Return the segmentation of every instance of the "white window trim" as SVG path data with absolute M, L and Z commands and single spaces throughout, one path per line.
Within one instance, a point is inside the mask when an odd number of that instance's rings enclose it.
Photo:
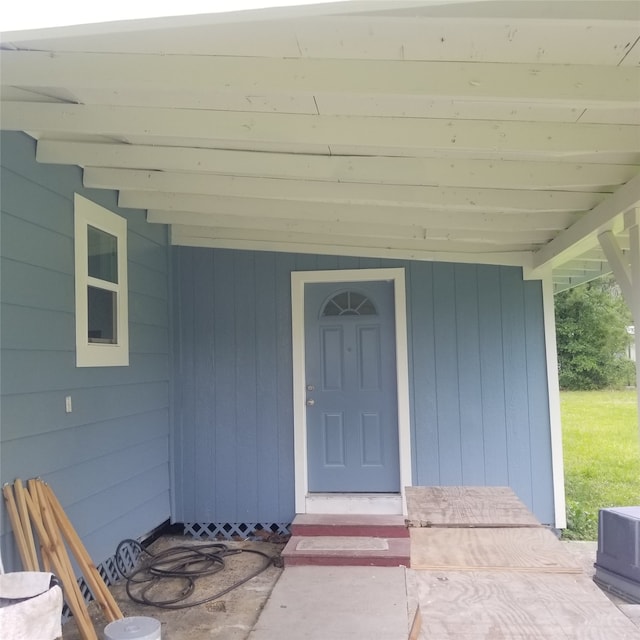
M 114 366 L 129 366 L 129 361 L 127 249 L 127 220 L 122 217 L 78 194 L 74 194 L 75 272 L 76 348 L 76 366 L 81 367 Z M 88 339 L 88 288 L 89 284 L 97 284 L 104 289 L 109 289 L 117 293 L 117 344 L 106 344 L 90 343 Z M 87 233 L 88 225 L 97 228 L 116 237 L 118 250 L 118 284 L 110 283 L 92 278 L 88 275 L 88 258 Z

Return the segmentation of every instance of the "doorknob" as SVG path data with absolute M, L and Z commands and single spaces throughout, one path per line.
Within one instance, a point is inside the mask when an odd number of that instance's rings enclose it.
M 309 406 L 314 406 L 315 404 L 315 400 L 310 398 L 306 400 L 306 405 Z

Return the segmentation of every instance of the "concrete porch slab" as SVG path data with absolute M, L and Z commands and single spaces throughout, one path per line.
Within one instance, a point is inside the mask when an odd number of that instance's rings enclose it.
M 294 637 L 298 640 L 349 640 L 406 640 L 408 635 L 408 610 L 405 571 L 404 567 L 334 567 L 301 566 L 288 568 L 283 572 L 253 630 L 247 640 L 269 640 Z

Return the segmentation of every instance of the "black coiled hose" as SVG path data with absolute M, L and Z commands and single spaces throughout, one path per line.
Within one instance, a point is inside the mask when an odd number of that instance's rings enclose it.
M 119 543 L 115 556 L 117 570 L 126 581 L 126 592 L 130 599 L 137 603 L 165 609 L 182 609 L 210 602 L 226 594 L 260 574 L 273 564 L 274 559 L 262 551 L 251 549 L 231 549 L 223 543 L 213 543 L 194 546 L 177 545 L 155 554 L 145 549 L 136 540 L 126 539 Z M 263 557 L 264 561 L 260 567 L 232 585 L 210 596 L 194 601 L 185 602 L 195 591 L 197 578 L 215 574 L 225 568 L 225 557 L 241 553 L 252 553 Z M 159 585 L 160 581 L 169 578 L 181 581 L 181 587 L 178 594 L 173 598 L 162 600 L 153 598 L 151 592 Z M 129 571 L 123 567 L 124 547 L 133 548 L 138 554 L 139 566 Z

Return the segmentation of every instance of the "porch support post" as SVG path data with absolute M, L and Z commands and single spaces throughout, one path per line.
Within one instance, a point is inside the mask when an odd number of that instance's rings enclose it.
M 621 289 L 625 300 L 633 313 L 633 307 L 632 303 L 633 297 L 633 293 L 632 278 L 630 270 L 625 263 L 623 254 L 612 232 L 610 231 L 605 231 L 598 236 L 599 242 L 606 256 L 617 282 Z
M 555 318 L 553 282 L 551 269 L 547 269 L 542 279 L 543 309 L 549 407 L 552 470 L 555 518 L 555 527 L 559 529 L 566 528 L 566 506 L 564 472 L 561 415 Z
M 628 229 L 630 242 L 630 257 L 631 271 L 630 275 L 632 294 L 632 298 L 629 303 L 634 321 L 634 326 L 636 330 L 635 336 L 639 335 L 637 330 L 640 325 L 640 207 L 625 214 L 625 225 Z M 636 387 L 638 410 L 638 421 L 639 441 L 640 439 L 640 358 L 638 358 L 638 341 L 635 337 L 636 351 Z
M 624 218 L 624 229 L 629 232 L 630 248 L 630 267 L 626 265 L 622 252 L 612 232 L 606 231 L 599 235 L 598 239 L 616 279 L 622 290 L 623 295 L 631 311 L 636 329 L 640 324 L 640 208 L 636 207 L 625 213 Z M 638 390 L 638 382 L 640 382 L 640 359 L 636 356 L 636 389 L 638 401 L 638 431 L 640 443 L 640 394 Z

